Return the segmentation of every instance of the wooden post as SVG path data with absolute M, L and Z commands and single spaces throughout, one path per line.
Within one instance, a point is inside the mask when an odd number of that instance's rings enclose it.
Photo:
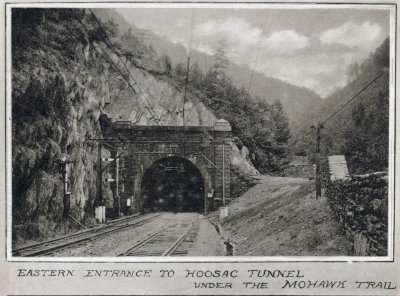
M 207 214 L 207 204 L 208 192 L 207 192 L 205 184 L 204 183 L 204 188 L 203 186 L 204 192 L 204 216 L 208 215 Z
M 103 206 L 103 202 L 102 185 L 102 156 L 101 158 L 102 143 L 100 139 L 98 142 L 98 155 L 97 182 L 97 198 L 98 206 Z
M 120 203 L 119 188 L 119 158 L 118 158 L 114 161 L 116 161 L 115 170 L 116 168 L 115 177 L 115 195 L 118 200 L 118 217 L 119 219 L 121 215 L 120 207 L 121 207 Z
M 316 124 L 315 128 L 316 130 L 316 148 L 315 152 L 316 162 L 316 175 L 315 179 L 316 183 L 316 199 L 321 198 L 321 181 L 320 154 L 320 139 L 321 139 L 320 135 L 320 131 L 322 127 L 322 124 L 318 121 Z
M 80 226 L 85 229 L 87 229 L 85 226 L 73 217 L 70 215 L 69 216 L 70 218 Z
M 222 201 L 224 207 L 225 205 L 225 144 L 223 141 L 222 152 Z
M 68 190 L 68 182 L 69 164 L 73 162 L 69 161 L 66 157 L 61 160 L 60 159 L 59 163 L 61 167 L 63 180 L 64 185 L 63 187 L 64 191 L 63 204 L 64 207 L 63 212 L 63 217 L 64 219 L 68 217 L 70 210 L 70 198 L 71 194 Z
M 64 202 L 63 200 L 64 206 L 64 208 L 63 215 L 65 219 L 69 214 L 70 207 L 70 203 L 68 193 L 68 176 L 67 178 L 68 170 L 68 166 L 67 162 L 63 162 L 65 163 L 62 163 L 62 171 L 64 187 Z
M 189 77 L 190 65 L 190 56 L 188 56 L 187 63 L 187 70 L 185 82 L 185 85 L 183 99 L 183 108 L 182 113 L 183 121 L 183 125 L 184 127 L 186 123 L 185 120 L 185 109 L 186 97 L 188 81 Z

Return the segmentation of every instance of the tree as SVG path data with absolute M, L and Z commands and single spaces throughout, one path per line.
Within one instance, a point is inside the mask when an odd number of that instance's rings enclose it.
M 222 71 L 228 68 L 229 64 L 229 61 L 226 56 L 226 52 L 225 50 L 226 44 L 224 40 L 220 40 L 219 43 L 215 53 L 214 53 L 213 57 L 215 62 L 214 63 L 213 67 L 218 73 L 218 71 Z
M 173 70 L 173 74 L 180 80 L 182 81 L 183 80 L 186 78 L 186 68 L 184 63 L 182 62 L 176 64 Z
M 285 145 L 287 144 L 290 137 L 290 134 L 289 121 L 283 109 L 282 103 L 279 100 L 274 102 L 274 103 L 271 107 L 271 117 L 272 121 L 274 124 L 274 138 L 275 142 L 279 145 Z
M 142 41 L 133 34 L 132 33 L 132 29 L 128 29 L 130 30 L 126 31 L 120 36 L 121 44 L 123 47 L 122 51 L 124 55 L 132 61 L 136 58 L 141 58 L 147 49 Z
M 359 77 L 361 73 L 361 68 L 357 61 L 355 62 L 349 66 L 348 74 L 349 78 L 349 82 L 353 81 L 359 78 Z
M 211 67 L 209 71 L 211 78 L 215 77 L 216 82 L 220 83 L 221 84 L 225 84 L 231 80 L 226 76 L 225 70 L 229 67 L 229 61 L 226 56 L 226 52 L 225 50 L 226 44 L 224 40 L 221 40 L 219 43 L 213 56 L 214 61 L 214 65 Z
M 361 126 L 365 118 L 365 107 L 363 103 L 361 102 L 353 108 L 352 113 L 352 118 L 355 125 L 357 127 Z
M 382 45 L 377 49 L 374 55 L 374 62 L 380 67 L 384 68 L 389 67 L 390 53 L 390 45 L 389 38 L 386 38 Z
M 189 77 L 189 83 L 199 86 L 202 85 L 202 84 L 204 80 L 204 75 L 197 62 L 196 62 L 190 66 Z
M 164 53 L 163 53 L 160 58 L 161 66 L 164 71 L 168 74 L 171 74 L 172 68 L 172 63 L 170 57 Z

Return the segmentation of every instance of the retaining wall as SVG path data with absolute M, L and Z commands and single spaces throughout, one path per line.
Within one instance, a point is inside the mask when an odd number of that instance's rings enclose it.
M 232 164 L 231 163 L 230 178 L 230 190 L 231 198 L 236 198 L 240 196 L 246 192 L 258 183 L 256 179 L 252 176 L 244 171 L 243 169 L 236 165 Z
M 359 176 L 353 176 L 343 179 L 332 180 L 327 184 L 326 194 L 331 206 L 342 224 L 347 237 L 354 242 L 354 255 L 359 256 L 387 256 L 388 226 L 388 183 L 386 173 L 376 173 Z

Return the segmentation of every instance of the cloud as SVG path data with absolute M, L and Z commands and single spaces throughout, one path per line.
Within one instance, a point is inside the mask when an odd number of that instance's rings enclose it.
M 261 36 L 261 30 L 257 27 L 253 26 L 245 20 L 237 17 L 234 17 L 223 20 L 210 20 L 204 23 L 197 25 L 194 33 L 200 37 L 213 37 L 226 40 L 226 41 L 231 43 L 236 42 L 244 43 L 248 46 L 257 45 Z
M 382 42 L 385 36 L 382 27 L 376 23 L 373 23 L 369 21 L 366 21 L 361 24 L 356 23 L 352 21 L 349 21 L 339 27 L 327 30 L 321 33 L 320 40 L 322 44 L 340 44 L 345 46 L 349 48 L 357 48 L 363 51 L 370 51 L 376 48 L 380 42 Z
M 228 58 L 235 63 L 248 66 L 256 71 L 285 81 L 289 83 L 311 89 L 323 97 L 328 95 L 337 89 L 344 86 L 348 81 L 347 75 L 349 66 L 356 61 L 359 61 L 368 56 L 369 52 L 377 47 L 384 38 L 383 29 L 375 23 L 367 21 L 360 24 L 350 21 L 338 27 L 329 29 L 319 33 L 306 36 L 299 33 L 294 30 L 277 30 L 270 32 L 264 32 L 258 27 L 252 24 L 248 20 L 236 17 L 220 20 L 209 20 L 194 27 L 193 48 L 211 55 L 215 50 L 215 45 L 220 40 L 224 40 L 226 45 L 225 49 Z M 182 39 L 181 43 L 186 44 Z
M 204 23 L 197 25 L 194 31 L 195 37 L 198 41 L 200 43 L 210 42 L 210 38 L 214 40 L 224 40 L 227 45 L 226 51 L 227 49 L 228 56 L 237 57 L 246 52 L 260 51 L 278 55 L 290 53 L 305 48 L 308 44 L 308 37 L 299 34 L 293 30 L 274 31 L 269 34 L 264 34 L 259 27 L 253 25 L 243 18 L 234 17 L 223 20 L 210 20 Z
M 291 83 L 309 88 L 324 96 L 346 83 L 347 79 L 348 66 L 355 61 L 361 61 L 381 44 L 388 34 L 388 13 L 381 11 L 374 13 L 369 9 L 363 11 L 358 9 L 349 14 L 341 10 L 301 11 L 291 12 L 291 10 L 257 12 L 238 9 L 222 9 L 216 14 L 217 10 L 197 9 L 195 18 L 191 19 L 189 9 L 118 9 L 127 20 L 138 27 L 148 29 L 166 37 L 173 42 L 184 46 L 189 52 L 189 48 L 211 55 L 215 52 L 220 40 L 225 40 L 225 53 L 232 63 L 243 65 L 268 76 L 284 80 Z M 193 36 L 191 26 L 194 20 Z
M 257 67 L 257 71 L 265 74 L 285 81 L 292 84 L 308 88 L 313 90 L 323 97 L 325 97 L 336 89 L 345 85 L 348 80 L 347 73 L 348 66 L 357 58 L 357 54 L 352 52 L 334 55 L 326 53 L 322 53 L 314 55 L 310 55 L 306 53 L 283 57 L 264 57 Z
M 276 31 L 272 33 L 269 37 L 263 40 L 263 44 L 267 47 L 269 51 L 281 52 L 287 53 L 295 51 L 301 49 L 305 48 L 309 43 L 308 38 L 302 35 L 297 34 L 294 30 L 285 30 L 283 31 Z

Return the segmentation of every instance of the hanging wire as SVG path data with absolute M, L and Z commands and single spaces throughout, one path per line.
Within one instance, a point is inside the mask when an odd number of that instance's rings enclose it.
M 123 79 L 125 80 L 135 93 L 140 92 L 149 109 L 150 114 L 152 113 L 153 118 L 156 122 L 157 125 L 162 125 L 161 119 L 157 115 L 153 107 L 149 101 L 145 92 L 140 88 L 139 84 L 133 76 L 131 72 L 111 41 L 106 31 L 101 24 L 101 23 L 91 8 L 89 10 L 94 18 L 99 27 L 105 35 L 107 41 L 105 44 L 117 55 L 118 59 L 122 64 L 126 70 L 129 76 L 134 82 L 135 88 L 129 80 L 123 74 L 117 65 L 113 62 L 111 57 L 109 57 L 110 61 L 112 62 L 114 66 L 120 74 Z M 90 33 L 81 21 L 80 22 L 84 29 L 89 33 Z M 102 48 L 103 52 L 107 54 Z
M 183 98 L 183 106 L 182 113 L 183 121 L 183 125 L 184 127 L 186 123 L 185 120 L 185 108 L 187 91 L 189 78 L 190 68 L 190 61 L 192 49 L 193 36 L 194 24 L 195 13 L 195 9 L 192 9 L 191 19 L 190 34 L 188 48 L 187 67 L 186 77 L 185 82 Z
M 325 124 L 337 114 L 347 106 L 353 101 L 370 86 L 387 72 L 387 70 L 385 70 L 381 72 L 376 76 L 359 91 L 354 95 L 343 105 L 334 112 L 323 121 L 322 121 L 321 125 L 323 126 Z M 293 143 L 291 143 L 286 147 L 288 148 L 292 146 L 307 136 L 312 133 L 313 129 L 311 129 L 311 130 L 302 136 L 297 138 Z

